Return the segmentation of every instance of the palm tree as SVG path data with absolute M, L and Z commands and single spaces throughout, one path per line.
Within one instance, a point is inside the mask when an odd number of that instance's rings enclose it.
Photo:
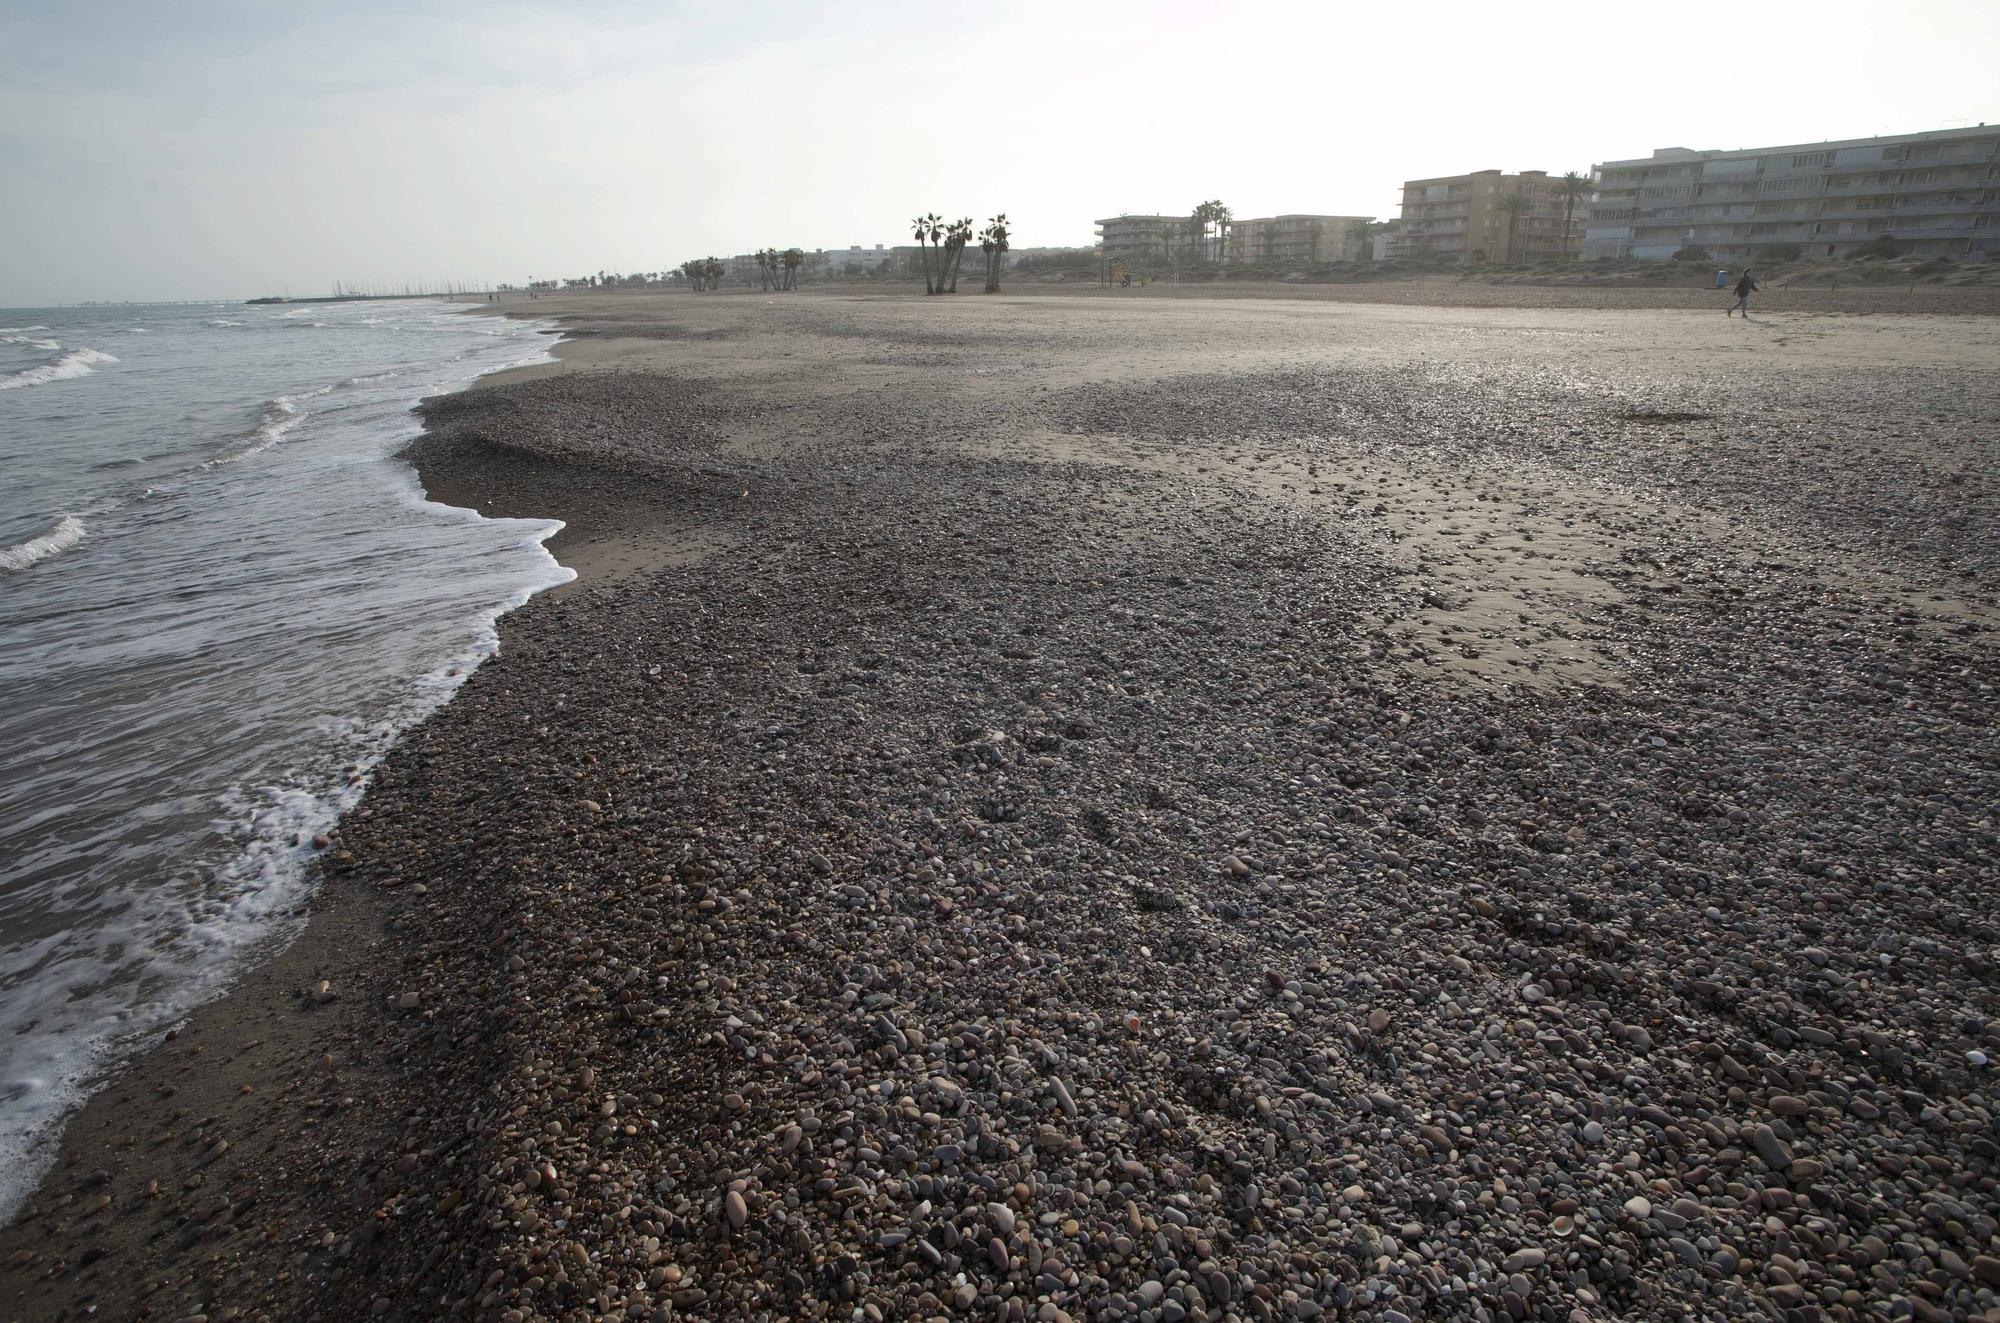
M 930 254 L 924 247 L 925 241 L 931 230 L 938 220 L 935 212 L 912 219 L 913 232 L 923 265 L 927 294 L 932 294 L 936 292 L 931 276 Z
M 945 284 L 947 259 L 944 249 L 944 241 L 949 238 L 952 227 L 939 215 L 932 213 L 929 218 L 928 236 L 930 240 L 936 272 L 934 294 L 946 293 Z
M 944 292 L 955 293 L 964 253 L 974 237 L 973 221 L 971 217 L 964 217 L 948 226 L 944 270 L 948 278 L 948 289 Z
M 711 290 L 718 287 L 727 270 L 726 265 L 718 258 L 711 256 L 705 260 L 704 271 L 707 281 L 706 287 Z
M 1587 201 L 1594 191 L 1594 182 L 1589 176 L 1573 171 L 1567 171 L 1556 185 L 1556 195 L 1564 200 L 1565 206 L 1562 252 L 1565 257 L 1571 256 L 1570 239 L 1574 209 L 1579 201 Z
M 1219 200 L 1209 200 L 1198 205 L 1191 215 L 1189 228 L 1191 236 L 1202 245 L 1210 260 L 1220 263 L 1226 260 L 1228 234 L 1233 219 L 1231 210 Z
M 1514 260 L 1517 233 L 1521 216 L 1532 206 L 1532 198 L 1523 191 L 1501 195 L 1499 205 L 1509 218 L 1505 248 L 1505 260 L 1510 262 Z
M 1000 292 L 1000 274 L 1009 245 L 1009 223 L 1005 213 L 1001 213 L 990 219 L 988 226 L 979 236 L 982 250 L 986 255 L 987 274 L 984 292 Z
M 1351 223 L 1348 228 L 1347 237 L 1357 255 L 1355 261 L 1373 261 L 1373 237 L 1387 227 L 1384 222 L 1373 220 L 1362 220 Z
M 1189 243 L 1195 247 L 1198 256 L 1205 251 L 1207 230 L 1213 204 L 1208 202 L 1203 202 L 1193 209 L 1187 225 Z
M 797 290 L 797 273 L 806 256 L 801 249 L 794 247 L 786 249 L 780 257 L 785 274 L 785 289 Z
M 754 255 L 760 272 L 760 280 L 764 291 L 768 292 L 770 288 L 770 279 L 771 275 L 768 250 L 757 250 Z

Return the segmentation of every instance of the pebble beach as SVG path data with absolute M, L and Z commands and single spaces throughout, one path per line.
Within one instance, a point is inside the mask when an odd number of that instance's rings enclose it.
M 534 299 L 517 310 L 563 324 L 558 358 L 431 401 L 409 457 L 433 500 L 566 523 L 548 547 L 580 576 L 502 619 L 500 651 L 392 751 L 322 850 L 316 911 L 303 936 L 191 1019 L 74 1118 L 58 1166 L 0 1241 L 8 1319 L 922 1320 L 2000 1320 L 2000 664 L 2000 318 L 1968 311 L 1777 304 L 1745 325 L 1705 307 L 1593 306 L 1589 290 L 1511 308 L 1207 296 L 714 294 Z

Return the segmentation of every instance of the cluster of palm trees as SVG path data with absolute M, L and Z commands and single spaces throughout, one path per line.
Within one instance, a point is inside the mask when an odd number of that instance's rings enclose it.
M 1561 249 L 1562 255 L 1569 256 L 1575 209 L 1578 203 L 1589 199 L 1596 185 L 1588 176 L 1575 171 L 1567 171 L 1552 187 L 1551 195 L 1564 201 L 1564 218 Z M 1502 195 L 1498 204 L 1508 217 L 1505 261 L 1514 261 L 1517 249 L 1517 234 L 1521 217 L 1531 211 L 1536 197 L 1530 190 L 1531 186 L 1524 184 L 1520 192 Z
M 1188 225 L 1190 239 L 1207 260 L 1219 263 L 1226 260 L 1229 233 L 1233 222 L 1233 211 L 1219 200 L 1209 200 L 1201 203 L 1193 209 Z
M 986 279 L 984 293 L 1000 292 L 1000 275 L 1005 263 L 1005 256 L 1010 246 L 1009 236 L 1010 232 L 1008 218 L 1004 212 L 989 219 L 988 227 L 980 232 L 979 238 L 982 250 L 986 258 Z
M 976 238 L 987 262 L 984 292 L 991 293 L 1000 291 L 1000 275 L 1010 243 L 1010 228 L 1006 213 L 997 214 L 975 237 L 973 217 L 965 217 L 948 223 L 936 213 L 929 213 L 912 219 L 913 234 L 922 257 L 927 294 L 956 293 L 959 274 L 966 250 Z
M 719 259 L 712 256 L 705 259 L 696 259 L 683 262 L 679 269 L 687 281 L 689 288 L 694 291 L 711 290 L 717 288 L 726 274 L 727 266 Z
M 759 250 L 755 255 L 764 289 L 793 290 L 797 288 L 798 271 L 806 259 L 803 250 L 793 247 L 781 252 L 774 248 Z
M 948 223 L 935 212 L 913 218 L 913 232 L 923 263 L 927 294 L 955 293 L 959 265 L 973 235 L 973 221 L 970 216 Z

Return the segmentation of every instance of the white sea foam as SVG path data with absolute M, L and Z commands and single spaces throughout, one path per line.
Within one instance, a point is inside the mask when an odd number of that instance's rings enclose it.
M 0 334 L 25 333 L 47 331 L 48 327 L 38 324 L 25 326 L 7 327 L 0 327 Z
M 81 348 L 68 351 L 50 362 L 21 370 L 0 379 L 0 390 L 39 385 L 89 375 L 95 365 L 114 363 L 118 361 L 114 356 L 92 349 Z
M 64 514 L 53 526 L 35 537 L 11 546 L 0 547 L 0 571 L 19 571 L 73 546 L 85 536 L 86 528 L 82 520 L 73 515 Z
M 209 324 L 213 326 L 242 326 L 246 324 L 241 321 L 221 318 L 210 320 Z
M 59 342 L 40 339 L 27 335 L 0 335 L 0 343 L 27 345 L 34 348 L 45 350 L 55 350 L 61 347 Z

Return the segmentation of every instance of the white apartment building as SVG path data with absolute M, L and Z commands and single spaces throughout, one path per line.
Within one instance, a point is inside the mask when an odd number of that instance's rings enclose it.
M 843 248 L 826 248 L 815 254 L 826 270 L 839 275 L 850 262 L 861 265 L 865 271 L 873 272 L 892 255 L 884 244 L 870 245 L 853 245 Z
M 1731 151 L 1657 150 L 1649 158 L 1609 161 L 1597 166 L 1598 189 L 1585 232 L 1584 257 L 1669 258 L 1685 246 L 1701 247 L 1718 261 L 1747 262 L 1795 247 L 1806 258 L 1841 258 L 1887 234 L 1913 255 L 1979 259 L 2000 253 L 2000 127 L 1983 126 L 1870 138 Z

